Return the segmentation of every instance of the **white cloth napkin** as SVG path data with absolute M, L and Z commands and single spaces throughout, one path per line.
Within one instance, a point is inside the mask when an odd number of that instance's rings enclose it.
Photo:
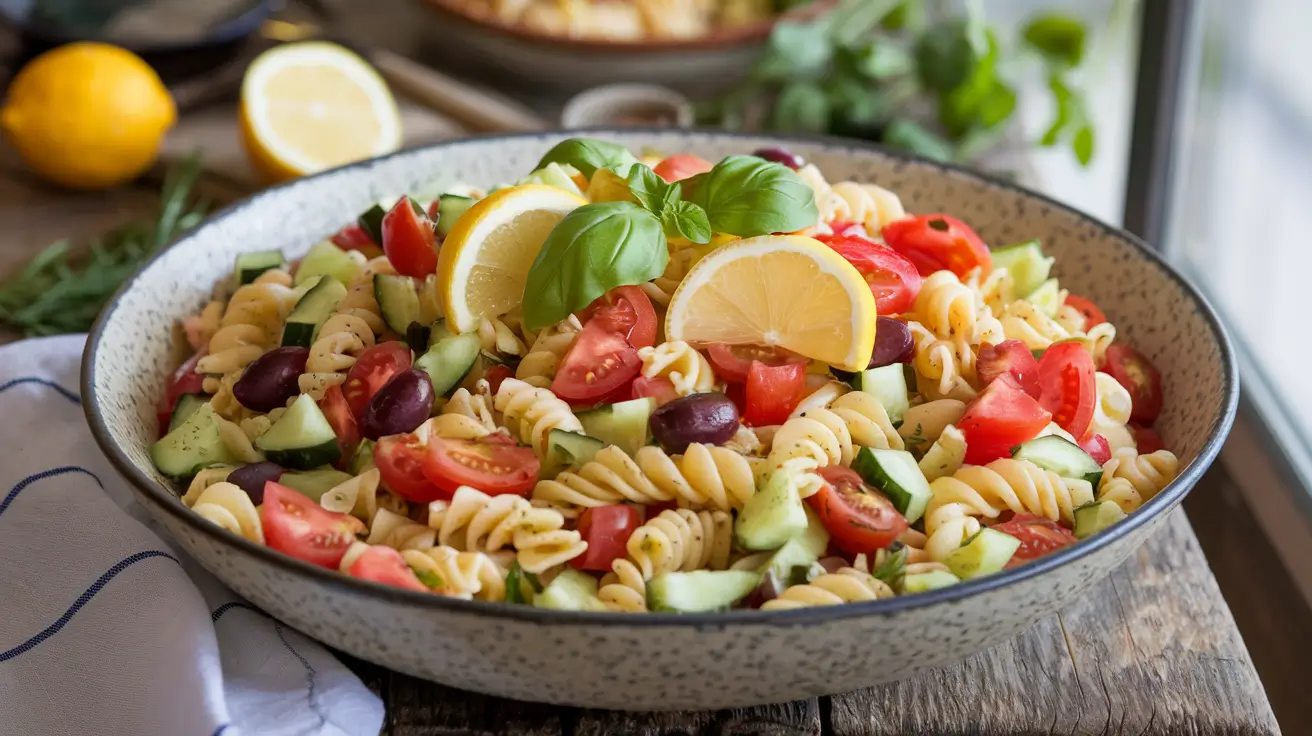
M 0 349 L 0 536 L 0 735 L 231 736 L 311 734 L 378 735 L 385 713 L 381 701 L 323 647 L 240 600 L 166 539 L 95 444 L 85 423 L 78 390 L 84 335 L 24 341 Z

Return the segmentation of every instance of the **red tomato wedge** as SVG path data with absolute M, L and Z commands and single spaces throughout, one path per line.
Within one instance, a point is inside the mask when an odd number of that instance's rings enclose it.
M 1037 399 L 1039 395 L 1039 364 L 1030 350 L 1020 340 L 1010 339 L 994 345 L 984 345 L 980 348 L 976 366 L 979 379 L 983 386 L 989 386 L 997 377 L 1008 373 L 1028 395 Z
M 1005 567 L 1009 569 L 1026 563 L 1077 541 L 1071 532 L 1050 519 L 1030 514 L 1016 514 L 1008 521 L 994 525 L 993 529 L 1007 534 L 1021 540 L 1021 545 Z
M 389 261 L 399 274 L 422 279 L 436 272 L 438 261 L 436 233 L 428 217 L 415 211 L 409 198 L 403 196 L 382 219 L 382 247 Z
M 925 277 L 939 270 L 947 269 L 962 277 L 974 267 L 982 267 L 982 275 L 987 275 L 992 269 L 991 253 L 978 234 L 962 221 L 945 214 L 930 214 L 909 217 L 889 223 L 881 231 L 886 244 L 911 261 Z
M 489 387 L 492 395 L 495 395 L 504 380 L 514 376 L 514 370 L 508 366 L 502 365 L 492 365 L 486 371 L 483 378 L 488 381 Z
M 865 484 L 860 475 L 848 468 L 840 466 L 830 466 L 820 470 L 819 474 L 826 482 L 820 491 L 806 500 L 819 517 L 831 536 L 831 542 L 850 555 L 868 554 L 888 546 L 910 526 L 891 501 Z
M 195 369 L 200 359 L 206 355 L 208 349 L 203 347 L 175 370 L 167 385 L 165 393 L 157 410 L 157 419 L 161 436 L 167 433 L 173 411 L 176 407 L 177 401 L 182 395 L 190 393 L 202 394 L 204 377 L 200 374 L 196 373 Z
M 1149 454 L 1165 448 L 1165 444 L 1158 433 L 1152 428 L 1132 423 L 1128 425 L 1136 442 L 1137 450 L 1140 454 Z
M 1070 306 L 1080 312 L 1085 319 L 1085 324 L 1084 329 L 1087 330 L 1099 324 L 1106 323 L 1108 320 L 1102 311 L 1090 300 L 1080 296 L 1072 294 L 1068 294 L 1065 301 L 1066 306 Z
M 269 480 L 265 486 L 264 497 L 260 512 L 265 538 L 269 547 L 310 563 L 329 568 L 336 568 L 359 531 L 363 531 L 363 524 L 353 516 L 328 511 L 303 494 Z
M 609 571 L 614 560 L 627 555 L 626 545 L 634 530 L 642 524 L 641 515 L 636 507 L 624 504 L 616 504 L 586 509 L 580 518 L 577 530 L 588 546 L 584 554 L 571 560 L 569 564 L 577 569 L 602 572 Z
M 729 383 L 745 384 L 753 362 L 759 362 L 770 368 L 795 364 L 803 365 L 803 374 L 808 359 L 780 348 L 751 345 L 737 345 L 711 344 L 708 349 L 708 354 L 717 376 Z
M 871 241 L 867 238 L 836 235 L 817 235 L 816 239 L 826 244 L 856 268 L 868 283 L 875 298 L 878 314 L 883 315 L 899 314 L 909 310 L 919 292 L 922 282 L 922 277 L 913 263 L 889 247 Z
M 428 480 L 423 471 L 423 462 L 426 449 L 414 434 L 384 436 L 375 445 L 373 455 L 375 463 L 380 473 L 382 484 L 391 491 L 409 500 L 420 502 L 449 498 L 450 494 L 440 489 Z
M 1059 342 L 1048 347 L 1039 363 L 1040 403 L 1052 416 L 1052 420 L 1076 438 L 1085 437 L 1093 418 L 1096 400 L 1095 367 L 1089 352 L 1078 342 Z
M 800 401 L 805 384 L 806 368 L 805 363 L 790 363 L 778 366 L 771 366 L 759 361 L 752 361 L 745 389 L 745 408 L 742 415 L 744 424 L 755 427 L 783 424 Z
M 1162 382 L 1161 375 L 1152 363 L 1143 355 L 1129 346 L 1114 343 L 1106 350 L 1104 370 L 1118 381 L 1131 394 L 1132 410 L 1131 416 L 1134 421 L 1147 425 L 1152 424 L 1160 414 L 1163 402 Z
M 580 313 L 580 320 L 585 324 L 595 320 L 600 320 L 608 330 L 622 335 L 636 349 L 653 346 L 656 340 L 657 316 L 650 298 L 638 286 L 622 286 L 612 290 L 596 300 Z
M 635 399 L 651 397 L 656 400 L 657 406 L 661 406 L 680 397 L 671 381 L 667 378 L 662 376 L 654 378 L 648 378 L 640 375 L 634 379 L 631 388 L 631 394 L 630 398 Z
M 636 349 L 620 334 L 611 330 L 607 320 L 594 319 L 586 324 L 573 345 L 563 359 L 550 388 L 559 397 L 573 404 L 586 404 L 593 403 L 627 386 L 638 374 L 642 364 Z
M 362 250 L 366 248 L 377 246 L 362 227 L 355 223 L 352 223 L 343 228 L 331 237 L 333 243 L 344 250 Z
M 373 395 L 395 375 L 410 369 L 412 365 L 412 356 L 409 347 L 398 341 L 389 341 L 370 348 L 363 353 L 349 371 L 342 390 L 346 400 L 355 418 L 359 420 Z
M 342 451 L 342 463 L 349 462 L 362 437 L 356 421 L 340 386 L 331 386 L 326 390 L 323 398 L 319 403 L 320 408 L 336 435 Z
M 1096 462 L 1101 465 L 1106 463 L 1111 458 L 1111 451 L 1109 442 L 1102 434 L 1092 434 L 1079 442 L 1079 446 Z
M 966 463 L 982 466 L 996 459 L 1010 456 L 1013 447 L 1036 437 L 1051 421 L 1052 415 L 1033 398 L 1020 389 L 1013 379 L 1005 374 L 993 382 L 971 402 L 958 425 L 967 441 Z
M 349 568 L 349 574 L 354 577 L 396 587 L 423 592 L 429 592 L 428 588 L 420 582 L 397 550 L 381 545 L 374 545 L 364 552 Z
M 478 440 L 449 439 L 431 436 L 422 455 L 421 466 L 423 475 L 441 494 L 431 498 L 409 498 L 413 501 L 431 501 L 440 498 L 451 498 L 459 487 L 468 485 L 490 495 L 513 494 L 526 496 L 536 483 L 540 462 L 531 448 L 516 446 L 513 441 L 501 434 L 494 434 Z
M 683 180 L 702 173 L 708 172 L 714 167 L 710 162 L 698 156 L 690 154 L 675 154 L 663 160 L 654 168 L 654 172 L 667 182 L 674 182 Z

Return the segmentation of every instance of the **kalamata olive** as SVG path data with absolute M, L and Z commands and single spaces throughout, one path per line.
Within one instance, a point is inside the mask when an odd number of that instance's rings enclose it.
M 782 164 L 792 169 L 797 170 L 805 166 L 806 162 L 802 157 L 787 150 L 787 149 L 775 147 L 760 149 L 753 153 L 754 156 L 773 162 Z
M 877 321 L 875 344 L 868 368 L 875 368 L 893 364 L 911 362 L 914 350 L 914 342 L 910 331 L 906 325 L 899 321 L 888 317 L 879 317 Z
M 267 412 L 285 405 L 287 400 L 299 394 L 298 378 L 305 370 L 309 354 L 308 347 L 284 346 L 266 352 L 249 365 L 233 387 L 233 394 L 242 406 L 254 411 Z
M 409 369 L 394 376 L 371 398 L 361 417 L 360 429 L 365 438 L 378 441 L 381 437 L 411 432 L 429 418 L 434 401 L 434 393 L 431 381 L 427 373 L 416 369 Z
M 650 418 L 650 426 L 653 436 L 668 453 L 676 454 L 684 452 L 689 444 L 698 443 L 723 444 L 733 437 L 739 427 L 739 412 L 732 401 L 721 392 L 693 394 L 673 400 L 654 411 Z
M 265 461 L 239 467 L 229 474 L 227 482 L 235 484 L 247 493 L 251 498 L 253 503 L 258 506 L 263 502 L 265 484 L 269 481 L 278 481 L 285 470 L 275 463 Z

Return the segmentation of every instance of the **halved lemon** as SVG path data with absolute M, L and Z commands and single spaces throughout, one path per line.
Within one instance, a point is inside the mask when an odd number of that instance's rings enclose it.
M 243 142 L 256 169 L 275 182 L 392 152 L 402 144 L 402 129 L 398 107 L 385 82 L 365 60 L 341 46 L 323 41 L 280 45 L 261 54 L 247 69 L 242 83 L 240 116 Z
M 476 330 L 482 317 L 502 315 L 521 304 L 529 270 L 550 233 L 570 211 L 588 203 L 583 198 L 553 186 L 530 184 L 498 190 L 475 204 L 459 218 L 441 247 L 437 272 L 437 286 L 443 312 L 449 326 L 460 333 Z
M 877 311 L 870 287 L 858 270 L 827 246 L 811 238 L 791 235 L 753 237 L 724 245 L 701 258 L 684 279 L 671 299 L 665 321 L 666 339 L 702 343 L 751 344 L 778 346 L 851 372 L 867 368 L 874 345 Z

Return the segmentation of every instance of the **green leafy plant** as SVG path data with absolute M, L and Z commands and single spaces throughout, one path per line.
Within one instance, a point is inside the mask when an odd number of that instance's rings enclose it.
M 610 168 L 622 176 L 626 174 L 629 167 L 638 161 L 625 146 L 590 138 L 573 138 L 561 142 L 548 151 L 533 169 L 539 170 L 551 163 L 571 165 L 586 177 L 591 178 L 599 168 Z
M 933 12 L 928 0 L 842 0 L 833 11 L 810 21 L 784 21 L 776 25 L 767 52 L 745 85 L 703 109 L 703 120 L 733 128 L 747 125 L 753 110 L 765 109 L 761 126 L 775 130 L 834 134 L 874 140 L 936 159 L 971 162 L 1000 141 L 1017 107 L 1017 75 L 1027 63 L 1039 65 L 1053 98 L 1054 119 L 1037 143 L 1043 146 L 1069 145 L 1081 164 L 1087 165 L 1094 153 L 1095 135 L 1086 102 L 1072 76 L 1084 60 L 1086 28 L 1077 18 L 1054 12 L 1039 15 L 1026 22 L 1014 47 L 1004 47 L 995 28 L 985 24 L 980 0 L 968 0 L 965 16 Z
M 793 171 L 785 166 L 756 157 L 739 155 L 727 157 L 713 167 L 711 171 L 692 177 L 685 186 L 687 199 L 705 210 L 712 230 L 747 237 L 772 233 L 793 232 L 815 224 L 819 220 L 813 190 Z
M 159 250 L 183 233 L 197 225 L 205 216 L 205 205 L 193 202 L 192 190 L 200 170 L 199 158 L 192 157 L 169 171 L 162 188 L 159 215 L 151 222 L 134 222 L 123 225 L 91 241 L 83 252 L 66 240 L 55 242 L 38 253 L 19 273 L 0 284 L 0 322 L 30 337 L 88 331 L 107 301 L 128 278 Z

